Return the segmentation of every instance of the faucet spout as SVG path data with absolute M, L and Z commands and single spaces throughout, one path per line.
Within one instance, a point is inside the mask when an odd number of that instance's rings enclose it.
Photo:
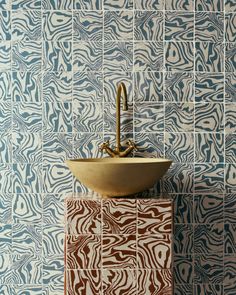
M 122 99 L 123 110 L 126 111 L 128 110 L 128 106 L 127 91 L 124 83 L 122 81 L 118 86 L 117 90 L 116 101 L 116 144 L 115 149 L 111 149 L 109 141 L 103 143 L 100 148 L 101 151 L 105 150 L 108 154 L 109 156 L 114 157 L 125 157 L 129 155 L 133 150 L 137 150 L 135 143 L 129 140 L 127 144 L 128 145 L 125 150 L 121 148 L 120 124 L 121 110 L 121 97 Z

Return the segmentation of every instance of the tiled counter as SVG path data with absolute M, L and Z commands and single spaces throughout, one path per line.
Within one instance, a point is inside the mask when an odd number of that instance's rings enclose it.
M 172 236 L 172 204 L 170 200 L 150 199 L 92 199 L 66 198 L 66 234 L 65 257 L 66 264 L 65 269 L 65 295 L 134 295 L 172 295 L 172 248 L 171 244 Z

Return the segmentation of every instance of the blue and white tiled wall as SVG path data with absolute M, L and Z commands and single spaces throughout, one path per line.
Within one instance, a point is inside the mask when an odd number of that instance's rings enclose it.
M 98 145 L 108 137 L 114 140 L 115 122 L 115 98 L 116 86 L 119 81 L 124 81 L 128 89 L 129 99 L 129 111 L 122 114 L 122 135 L 124 139 L 132 138 L 138 143 L 139 151 L 135 156 L 165 156 L 174 160 L 174 164 L 163 180 L 150 194 L 164 191 L 172 194 L 175 204 L 175 295 L 236 295 L 236 98 L 236 0 L 122 0 L 0 0 L 0 294 L 23 294 L 42 295 L 63 295 L 63 225 L 64 209 L 63 200 L 66 193 L 86 190 L 71 175 L 63 161 L 68 157 L 99 157 Z

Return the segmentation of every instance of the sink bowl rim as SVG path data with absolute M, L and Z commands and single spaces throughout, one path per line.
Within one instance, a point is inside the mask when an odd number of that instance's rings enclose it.
M 164 163 L 172 163 L 172 160 L 164 158 L 137 158 L 139 157 L 133 158 L 113 158 L 107 157 L 109 158 L 83 158 L 71 159 L 67 159 L 66 162 L 84 163 L 89 164 L 87 163 L 102 164 L 145 164 Z

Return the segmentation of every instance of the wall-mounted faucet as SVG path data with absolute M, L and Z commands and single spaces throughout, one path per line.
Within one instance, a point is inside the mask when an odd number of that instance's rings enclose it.
M 123 92 L 123 110 L 126 111 L 128 110 L 127 95 L 127 91 L 124 83 L 122 81 L 118 86 L 117 90 L 116 103 L 116 145 L 115 149 L 111 149 L 109 140 L 103 143 L 100 148 L 101 151 L 105 150 L 111 157 L 124 157 L 128 156 L 131 152 L 133 150 L 137 150 L 136 144 L 132 141 L 130 139 L 127 143 L 127 145 L 128 145 L 126 149 L 122 151 L 122 148 L 120 142 L 120 105 L 122 90 Z

